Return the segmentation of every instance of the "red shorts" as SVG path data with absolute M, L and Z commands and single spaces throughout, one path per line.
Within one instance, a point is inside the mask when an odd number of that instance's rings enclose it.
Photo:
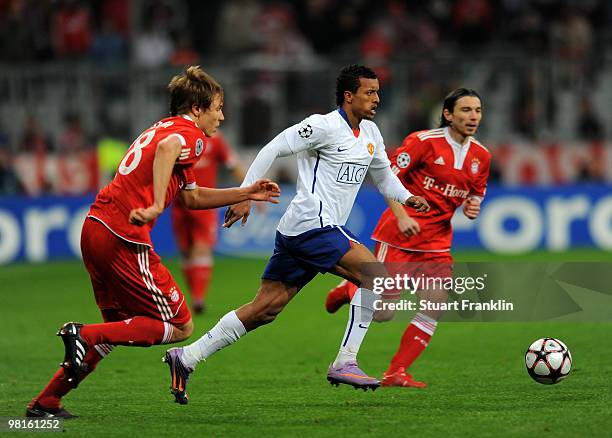
M 450 251 L 438 252 L 422 251 L 410 251 L 397 248 L 381 242 L 376 242 L 375 255 L 379 261 L 384 263 L 390 276 L 394 276 L 397 274 L 406 274 L 414 278 L 422 276 L 426 278 L 452 278 L 453 274 L 453 259 Z
M 177 326 L 183 325 L 191 319 L 191 315 L 182 293 L 169 271 L 161 263 L 160 257 L 148 246 L 128 242 L 113 234 L 103 223 L 88 217 L 83 226 L 81 238 L 81 249 L 85 266 L 89 273 L 96 301 L 103 314 L 118 314 L 123 319 L 138 316 L 144 316 L 168 322 Z
M 188 251 L 195 243 L 206 245 L 212 248 L 216 245 L 218 222 L 217 215 L 218 213 L 216 209 L 204 210 L 190 210 L 174 204 L 171 211 L 172 217 L 172 225 L 179 250 L 184 253 Z

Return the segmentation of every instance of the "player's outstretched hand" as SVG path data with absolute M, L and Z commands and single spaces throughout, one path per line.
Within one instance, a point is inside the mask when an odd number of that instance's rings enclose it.
M 472 220 L 476 219 L 480 212 L 480 208 L 481 200 L 473 197 L 466 200 L 463 207 L 463 211 L 465 216 Z
M 398 228 L 406 237 L 410 237 L 420 232 L 420 227 L 418 223 L 411 217 L 407 216 L 400 219 L 398 219 Z
M 245 225 L 250 214 L 250 207 L 251 201 L 247 200 L 240 203 L 229 206 L 226 211 L 224 217 L 223 228 L 229 228 L 236 222 L 242 218 L 242 225 Z
M 408 206 L 412 207 L 414 209 L 418 212 L 425 212 L 429 211 L 430 207 L 426 200 L 423 197 L 419 196 L 411 196 L 411 197 L 407 199 L 405 204 Z
M 277 204 L 279 203 L 278 197 L 280 196 L 280 189 L 278 185 L 270 180 L 266 179 L 258 180 L 250 186 L 246 187 L 249 193 L 249 199 L 257 201 L 265 201 Z
M 141 226 L 155 219 L 163 212 L 163 208 L 161 209 L 155 206 L 151 206 L 147 208 L 143 208 L 133 209 L 130 213 L 129 218 L 129 222 L 134 225 Z

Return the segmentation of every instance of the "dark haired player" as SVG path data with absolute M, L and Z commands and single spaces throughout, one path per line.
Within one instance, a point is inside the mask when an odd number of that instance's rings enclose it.
M 187 404 L 186 383 L 197 364 L 262 325 L 272 322 L 294 296 L 319 273 L 331 272 L 360 285 L 342 344 L 342 350 L 334 363 L 330 365 L 327 378 L 334 384 L 342 383 L 365 389 L 379 387 L 379 381 L 365 374 L 357 365 L 355 346 L 360 344 L 373 317 L 375 296 L 362 273 L 362 264 L 368 264 L 373 271 L 384 269 L 369 250 L 358 241 L 345 225 L 358 191 L 368 170 L 384 196 L 423 212 L 429 208 L 424 198 L 412 195 L 392 172 L 381 133 L 373 122 L 379 102 L 379 84 L 375 73 L 365 66 L 351 65 L 342 69 L 337 79 L 336 96 L 338 108 L 325 115 L 313 115 L 280 133 L 260 151 L 249 169 L 242 185 L 246 187 L 266 173 L 276 158 L 296 154 L 298 166 L 297 193 L 281 219 L 277 230 L 274 251 L 262 276 L 261 284 L 253 301 L 224 315 L 215 326 L 197 341 L 185 347 L 170 349 L 164 358 L 170 365 L 173 374 L 172 391 L 177 402 Z M 251 207 L 248 201 L 229 208 L 226 213 L 224 226 L 228 227 L 239 220 L 246 222 Z
M 481 97 L 473 90 L 459 88 L 448 94 L 444 100 L 440 128 L 431 130 L 415 132 L 406 137 L 401 145 L 391 156 L 392 169 L 409 191 L 430 200 L 431 209 L 427 212 L 411 212 L 395 201 L 387 199 L 389 207 L 382 215 L 371 237 L 376 241 L 375 255 L 382 262 L 408 263 L 407 268 L 414 277 L 421 275 L 444 278 L 452 276 L 452 257 L 450 252 L 452 237 L 451 219 L 456 209 L 462 205 L 465 216 L 474 220 L 480 212 L 480 205 L 485 193 L 491 158 L 490 152 L 472 137 L 478 129 L 482 116 Z M 383 378 L 382 386 L 426 387 L 425 383 L 416 381 L 406 371 L 425 349 L 434 333 L 441 311 L 424 310 L 417 313 L 405 331 L 398 350 Z M 358 288 L 345 280 L 329 293 L 326 302 L 327 312 L 334 313 L 344 304 L 349 302 Z M 420 298 L 430 301 L 447 301 L 447 291 L 420 291 Z M 381 321 L 393 315 L 381 312 Z

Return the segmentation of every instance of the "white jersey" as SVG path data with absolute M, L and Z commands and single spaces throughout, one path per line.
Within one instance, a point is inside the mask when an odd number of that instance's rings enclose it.
M 295 196 L 279 223 L 278 230 L 282 235 L 293 236 L 315 228 L 331 225 L 344 225 L 348 218 L 359 190 L 369 167 L 381 168 L 390 166 L 382 136 L 376 124 L 367 120 L 361 120 L 359 136 L 355 137 L 353 130 L 337 109 L 325 115 L 312 115 L 301 123 L 287 129 L 285 133 L 290 149 L 297 154 L 298 178 Z
M 359 133 L 357 137 L 339 109 L 325 115 L 312 115 L 302 122 L 284 130 L 261 150 L 249 169 L 242 186 L 250 185 L 265 174 L 276 157 L 296 154 L 298 167 L 297 192 L 279 223 L 278 230 L 283 235 L 294 236 L 310 230 L 332 225 L 345 225 L 360 187 L 369 169 L 376 185 L 383 195 L 403 203 L 411 195 L 391 170 L 382 135 L 373 121 L 361 120 L 359 127 Z

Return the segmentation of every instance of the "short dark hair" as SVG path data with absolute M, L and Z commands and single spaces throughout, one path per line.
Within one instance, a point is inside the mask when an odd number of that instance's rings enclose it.
M 450 123 L 444 116 L 444 111 L 445 109 L 452 113 L 456 104 L 459 99 L 463 97 L 470 96 L 476 97 L 480 100 L 482 106 L 482 99 L 476 91 L 472 89 L 463 88 L 459 88 L 450 92 L 444 99 L 442 111 L 440 117 L 440 128 L 445 127 L 450 125 Z
M 377 79 L 376 73 L 371 69 L 363 65 L 351 64 L 341 69 L 336 81 L 336 105 L 341 106 L 344 102 L 344 92 L 349 91 L 353 93 L 356 93 L 360 85 L 360 78 Z

